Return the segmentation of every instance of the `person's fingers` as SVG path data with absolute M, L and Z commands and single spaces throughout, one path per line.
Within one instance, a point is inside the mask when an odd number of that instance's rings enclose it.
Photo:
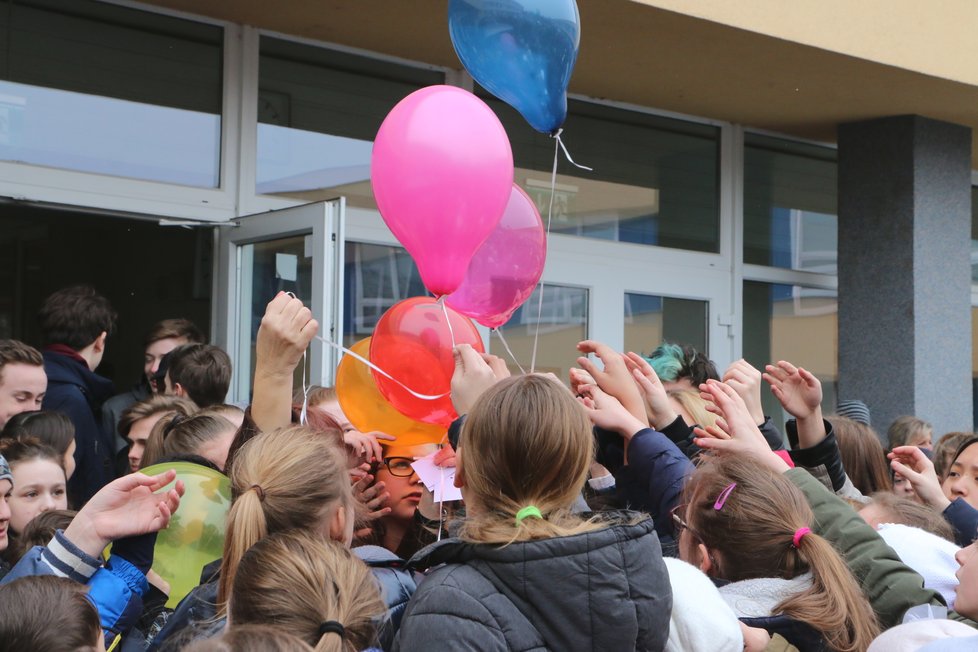
M 304 323 L 304 324 L 300 330 L 300 336 L 305 340 L 311 340 L 319 331 L 319 325 L 317 319 L 311 319 Z
M 769 384 L 772 388 L 772 389 L 776 386 L 780 387 L 782 385 L 782 381 L 776 378 L 772 375 L 768 373 L 764 373 L 762 376 L 763 380 Z
M 652 365 L 642 356 L 634 352 L 628 352 L 626 355 L 629 360 L 634 364 L 643 375 L 658 380 L 658 377 Z
M 787 361 L 781 360 L 776 365 L 781 369 L 788 375 L 794 375 L 799 370 L 793 364 Z
M 642 372 L 638 369 L 633 369 L 632 375 L 636 382 L 643 391 L 646 396 L 647 397 L 655 393 L 657 388 L 650 378 L 642 374 Z
M 817 378 L 809 371 L 798 366 L 798 375 L 804 380 L 806 385 L 810 387 L 814 387 L 821 384 L 818 378 Z
M 473 348 L 470 344 L 462 343 L 456 347 L 461 357 L 463 367 L 466 372 L 470 372 L 482 368 L 489 369 L 489 365 L 484 361 L 480 353 Z
M 380 431 L 369 431 L 368 435 L 378 440 L 391 441 L 396 441 L 397 437 L 393 435 Z
M 283 308 L 292 300 L 290 296 L 284 292 L 280 292 L 266 305 L 266 315 L 276 315 L 281 313 Z
M 487 354 L 483 354 L 483 359 L 487 362 L 495 377 L 500 380 L 507 378 L 511 375 L 511 373 L 504 359 L 498 356 Z
M 729 436 L 733 436 L 732 435 L 730 427 L 725 419 L 719 416 L 716 420 L 716 427 L 725 434 Z
M 595 363 L 588 358 L 582 356 L 577 359 L 578 365 L 583 368 L 585 372 L 589 374 L 593 379 L 597 379 L 601 377 L 603 373 L 602 371 L 598 369 Z
M 921 474 L 897 460 L 893 460 L 890 464 L 892 470 L 909 481 L 914 487 L 921 481 Z
M 783 390 L 780 385 L 772 384 L 771 389 L 772 393 L 778 401 L 783 403 L 785 399 L 785 395 Z
M 766 365 L 765 370 L 767 374 L 778 381 L 783 383 L 784 381 L 790 374 L 780 367 L 773 365 Z

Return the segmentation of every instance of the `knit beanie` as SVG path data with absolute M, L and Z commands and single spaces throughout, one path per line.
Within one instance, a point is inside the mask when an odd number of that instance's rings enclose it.
M 8 480 L 13 484 L 13 479 L 11 470 L 9 465 L 5 458 L 0 454 L 0 481 L 4 480 Z
M 838 402 L 835 413 L 840 416 L 845 417 L 871 427 L 871 416 L 869 408 L 863 401 L 856 399 L 844 400 Z
M 743 636 L 739 620 L 707 576 L 694 566 L 674 558 L 664 558 L 673 594 L 669 636 L 664 652 L 742 652 L 744 647 Z
M 878 532 L 883 539 L 898 555 L 904 563 L 923 577 L 925 587 L 938 592 L 943 596 L 949 608 L 953 609 L 958 581 L 955 574 L 959 566 L 954 556 L 959 549 L 954 543 L 921 529 L 901 524 L 884 523 L 879 525 Z

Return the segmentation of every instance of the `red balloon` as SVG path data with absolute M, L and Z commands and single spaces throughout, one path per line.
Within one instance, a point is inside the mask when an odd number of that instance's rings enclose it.
M 418 398 L 399 384 L 374 370 L 374 378 L 382 394 L 399 412 L 415 420 L 448 426 L 457 416 L 449 395 L 454 366 L 452 349 L 453 337 L 456 344 L 467 343 L 480 352 L 484 351 L 481 337 L 472 321 L 429 297 L 416 297 L 401 301 L 385 312 L 376 326 L 370 343 L 369 358 L 376 365 L 415 393 L 430 396 L 443 396 L 435 400 Z M 451 324 L 451 330 L 446 320 L 446 312 Z

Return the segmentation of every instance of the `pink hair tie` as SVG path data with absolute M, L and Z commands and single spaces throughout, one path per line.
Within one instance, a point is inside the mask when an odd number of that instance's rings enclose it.
M 792 546 L 797 549 L 799 549 L 802 538 L 806 535 L 811 533 L 813 531 L 808 527 L 802 527 L 795 531 L 792 542 Z

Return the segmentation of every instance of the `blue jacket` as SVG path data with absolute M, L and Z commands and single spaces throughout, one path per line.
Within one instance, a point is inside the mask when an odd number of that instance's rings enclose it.
M 74 455 L 77 469 L 68 483 L 68 492 L 74 506 L 78 509 L 101 488 L 115 478 L 114 467 L 115 445 L 113 437 L 101 427 L 101 404 L 114 393 L 111 381 L 95 374 L 83 363 L 66 355 L 46 350 L 43 354 L 45 371 L 48 378 L 47 392 L 42 405 L 43 409 L 61 412 L 70 418 L 75 428 L 76 449 Z
M 101 561 L 86 554 L 69 541 L 59 529 L 49 545 L 45 547 L 37 546 L 28 551 L 3 579 L 0 584 L 5 584 L 20 578 L 37 575 L 53 575 L 70 579 L 88 586 L 88 597 L 97 608 L 108 648 L 117 636 L 128 631 L 138 619 L 143 609 L 142 598 L 148 587 L 145 575 L 140 569 L 118 555 L 114 555 L 103 565 Z

